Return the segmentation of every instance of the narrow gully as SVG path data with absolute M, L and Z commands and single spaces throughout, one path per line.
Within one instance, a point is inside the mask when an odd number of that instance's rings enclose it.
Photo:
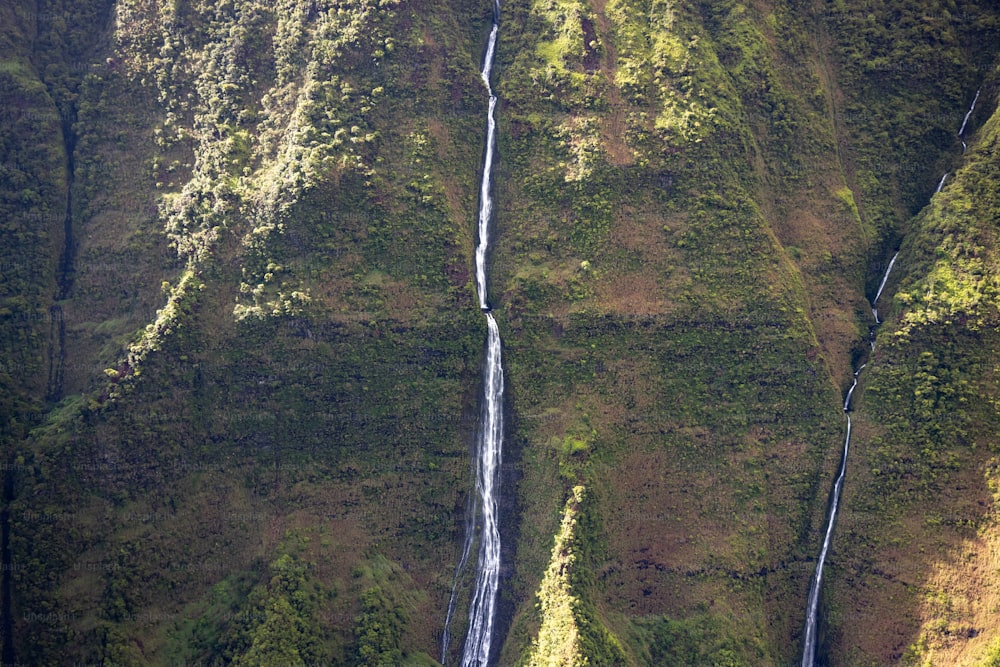
M 819 599 L 821 590 L 824 566 L 832 540 L 832 535 L 845 476 L 852 431 L 851 413 L 852 409 L 851 400 L 859 381 L 859 374 L 867 364 L 863 363 L 854 371 L 852 386 L 848 389 L 843 405 L 846 421 L 846 432 L 840 466 L 831 497 L 824 538 L 807 599 L 807 613 L 803 646 L 802 667 L 814 667 L 817 649 Z M 877 305 L 898 257 L 898 249 L 890 260 L 876 293 L 871 303 L 871 309 L 875 322 L 870 329 L 869 339 L 871 351 L 875 350 L 875 333 L 882 322 L 879 317 Z M 981 92 L 977 90 L 970 107 L 965 116 L 957 134 L 962 141 L 963 155 L 967 149 L 964 134 Z M 941 191 L 949 174 L 947 171 L 941 178 L 936 189 L 935 195 Z
M 813 667 L 816 655 L 817 643 L 819 601 L 822 586 L 824 566 L 832 541 L 832 536 L 845 477 L 852 432 L 852 424 L 851 415 L 853 394 L 858 385 L 860 373 L 868 364 L 862 363 L 853 373 L 853 381 L 846 394 L 842 407 L 846 420 L 846 431 L 840 465 L 831 496 L 823 542 L 807 598 L 807 612 L 802 663 L 802 667 Z M 898 256 L 898 251 L 892 258 L 884 274 L 876 295 L 871 303 L 871 309 L 876 323 L 871 329 L 871 346 L 874 351 L 874 332 L 881 322 L 878 317 L 877 304 Z
M 67 299 L 73 284 L 75 252 L 72 193 L 75 179 L 75 158 L 76 136 L 73 126 L 76 120 L 76 111 L 73 107 L 67 112 L 60 111 L 62 133 L 65 152 L 66 200 L 63 221 L 63 244 L 55 278 L 57 287 L 53 304 L 49 307 L 50 325 L 47 354 L 48 372 L 46 388 L 46 401 L 56 402 L 62 399 L 66 356 L 65 345 L 65 324 L 62 307 L 58 302 Z M 10 505 L 14 498 L 14 461 L 9 461 L 3 480 L 3 508 L 0 512 L 0 596 L 0 641 L 0 660 L 5 665 L 17 664 L 12 613 L 13 577 L 13 564 L 10 544 L 11 530 Z
M 67 298 L 74 282 L 75 246 L 73 216 L 73 201 L 72 194 L 75 178 L 75 148 L 77 140 L 74 128 L 76 117 L 76 110 L 72 108 L 62 121 L 62 130 L 64 145 L 66 153 L 66 206 L 64 220 L 64 242 L 59 264 L 57 279 L 58 291 L 55 300 L 60 301 Z
M 66 354 L 65 343 L 65 325 L 62 306 L 58 303 L 68 298 L 74 282 L 75 266 L 75 250 L 73 198 L 72 194 L 75 178 L 75 157 L 76 135 L 73 127 L 76 116 L 75 109 L 62 115 L 62 131 L 64 146 L 66 153 L 66 202 L 63 226 L 64 236 L 56 277 L 57 291 L 54 299 L 55 303 L 50 306 L 50 327 L 48 349 L 48 377 L 46 395 L 46 400 L 53 402 L 61 400 L 63 393 Z

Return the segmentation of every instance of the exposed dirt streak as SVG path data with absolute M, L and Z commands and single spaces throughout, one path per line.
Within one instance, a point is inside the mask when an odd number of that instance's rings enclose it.
M 65 351 L 65 324 L 61 306 L 55 305 L 50 306 L 50 329 L 49 333 L 48 358 L 49 371 L 48 375 L 46 399 L 53 402 L 58 401 L 62 398 L 66 352 Z
M 617 69 L 617 51 L 611 38 L 613 30 L 605 12 L 606 0 L 592 0 L 591 5 L 596 17 L 596 32 L 603 48 L 600 68 L 607 83 L 607 94 L 606 99 L 611 112 L 602 119 L 601 132 L 610 163 L 617 166 L 627 166 L 635 163 L 635 155 L 625 140 L 625 107 L 615 80 Z
M 75 243 L 73 229 L 73 208 L 72 193 L 75 177 L 75 155 L 76 137 L 73 126 L 77 112 L 74 108 L 69 118 L 64 119 L 62 129 L 66 154 L 66 207 L 64 219 L 64 242 L 57 277 L 58 290 L 56 300 L 60 301 L 68 298 L 74 279 Z
M 824 30 L 823 23 L 824 3 L 815 3 L 812 10 L 814 25 L 814 45 L 820 66 L 818 71 L 827 101 L 829 120 L 833 135 L 837 164 L 848 188 L 854 193 L 858 192 L 853 164 L 846 158 L 841 145 L 849 141 L 838 121 L 839 100 L 843 97 L 828 56 L 834 49 L 830 35 Z M 858 197 L 854 198 L 860 220 L 862 240 L 869 242 L 864 223 L 865 219 L 864 202 Z
M 54 300 L 58 302 L 68 298 L 74 282 L 76 245 L 74 239 L 73 204 L 72 193 L 75 177 L 75 156 L 76 136 L 73 126 L 76 119 L 75 107 L 68 116 L 63 119 L 62 132 L 66 157 L 65 173 L 66 179 L 66 206 L 64 218 L 63 246 L 56 275 L 57 291 Z M 66 358 L 65 333 L 65 323 L 61 306 L 57 303 L 50 307 L 50 327 L 48 353 L 48 362 L 49 366 L 46 399 L 55 402 L 62 398 L 64 383 L 64 371 Z

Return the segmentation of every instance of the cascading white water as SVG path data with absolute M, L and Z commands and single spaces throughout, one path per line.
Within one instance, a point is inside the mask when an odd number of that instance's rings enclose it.
M 886 282 L 898 256 L 898 252 L 896 252 L 891 259 L 889 264 L 885 272 L 876 294 L 872 302 L 872 311 L 876 324 L 882 323 L 878 316 L 877 303 L 884 289 Z
M 471 494 L 466 510 L 465 535 L 462 554 L 456 571 L 448 604 L 442 640 L 442 655 L 441 660 L 442 664 L 446 664 L 448 650 L 450 643 L 450 629 L 455 610 L 456 596 L 464 580 L 463 576 L 473 544 L 476 524 L 475 519 L 478 514 L 478 501 L 477 494 Z M 475 465 L 478 469 L 478 459 Z
M 941 178 L 938 185 L 935 190 L 935 194 L 939 193 L 942 189 L 949 174 L 947 171 Z
M 860 372 L 868 365 L 863 363 L 853 374 L 853 382 L 848 390 L 842 407 L 846 418 L 846 433 L 839 471 L 834 485 L 823 543 L 807 598 L 807 612 L 802 663 L 802 667 L 813 667 L 816 651 L 816 638 L 818 623 L 818 606 L 825 562 L 832 539 L 832 534 L 837 514 L 841 492 L 846 472 L 846 467 L 851 440 L 852 424 L 850 415 L 853 393 L 858 385 Z M 898 255 L 898 251 L 892 258 L 884 274 L 877 293 L 872 302 L 872 309 L 877 325 L 879 321 L 876 306 L 891 272 Z M 874 339 L 872 339 L 872 348 L 874 351 Z
M 502 344 L 496 322 L 487 295 L 487 258 L 489 247 L 489 227 L 492 217 L 492 167 L 496 135 L 495 110 L 497 99 L 493 92 L 490 81 L 499 27 L 499 1 L 494 2 L 494 18 L 481 73 L 481 77 L 489 95 L 486 146 L 481 184 L 476 255 L 476 273 L 479 303 L 486 316 L 488 331 L 484 369 L 482 414 L 476 442 L 475 499 L 468 508 L 472 514 L 467 522 L 465 540 L 447 612 L 442 643 L 442 664 L 447 660 L 450 623 L 453 617 L 456 594 L 474 542 L 478 538 L 478 561 L 469 612 L 469 623 L 461 660 L 462 667 L 483 667 L 488 664 L 491 652 L 499 587 L 501 548 L 499 528 L 498 498 L 503 439 L 503 403 L 504 385 L 502 363 Z
M 824 564 L 831 542 L 833 528 L 839 503 L 840 495 L 846 471 L 846 466 L 851 436 L 851 420 L 849 412 L 849 396 L 845 408 L 847 425 L 843 453 L 839 472 L 834 487 L 824 540 L 811 586 L 809 591 L 807 603 L 807 620 L 805 630 L 804 649 L 802 663 L 802 667 L 813 667 L 816 651 L 816 637 L 819 595 L 821 588 Z M 855 386 L 857 382 L 857 373 L 855 373 Z
M 977 90 L 971 105 L 965 116 L 957 134 L 961 139 L 962 137 L 963 154 L 967 148 L 966 142 L 964 140 L 964 131 L 971 116 L 975 109 L 981 90 Z
M 488 664 L 492 640 L 499 583 L 500 559 L 500 543 L 497 498 L 503 439 L 502 399 L 504 390 L 500 338 L 498 328 L 492 313 L 487 313 L 488 333 L 487 357 L 484 375 L 484 418 L 478 443 L 476 485 L 480 505 L 479 548 L 477 571 L 469 613 L 469 625 L 461 662 L 462 667 L 483 666 Z
M 851 399 L 854 391 L 858 383 L 858 377 L 861 370 L 863 370 L 866 364 L 862 364 L 854 373 L 853 382 L 847 393 L 843 406 L 844 413 L 848 413 L 850 411 Z
M 489 226 L 492 216 L 492 197 L 491 193 L 493 156 L 496 138 L 495 109 L 497 98 L 493 92 L 490 80 L 499 26 L 498 22 L 499 2 L 494 4 L 494 19 L 481 72 L 481 77 L 489 96 L 487 122 L 487 138 L 480 192 L 480 204 L 478 220 L 478 243 L 476 249 L 476 270 L 478 291 L 481 309 L 485 311 L 490 308 L 487 296 L 487 276 L 486 265 L 489 242 Z

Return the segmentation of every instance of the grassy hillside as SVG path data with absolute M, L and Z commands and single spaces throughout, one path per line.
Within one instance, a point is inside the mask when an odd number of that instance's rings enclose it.
M 995 314 L 992 151 L 996 132 L 991 69 L 1000 22 L 988 3 L 908 3 L 884 10 L 861 3 L 664 2 L 660 0 L 513 0 L 504 3 L 494 85 L 501 98 L 491 295 L 504 343 L 508 393 L 502 505 L 504 541 L 499 663 L 532 665 L 546 655 L 603 665 L 785 665 L 799 656 L 806 596 L 843 435 L 842 394 L 867 347 L 868 298 L 894 248 L 904 245 L 889 291 L 896 296 L 858 400 L 857 441 L 829 570 L 823 651 L 831 664 L 977 664 L 999 641 L 988 573 L 994 549 Z M 478 72 L 492 16 L 490 4 L 389 0 L 180 3 L 161 0 L 40 1 L 35 12 L 1 7 L 2 309 L 4 448 L 3 660 L 34 664 L 435 665 L 465 526 L 485 327 L 475 301 L 472 252 L 487 99 Z M 964 157 L 955 131 L 979 86 L 983 91 Z M 452 635 L 463 637 L 468 590 L 462 588 Z M 943 171 L 955 173 L 923 211 Z

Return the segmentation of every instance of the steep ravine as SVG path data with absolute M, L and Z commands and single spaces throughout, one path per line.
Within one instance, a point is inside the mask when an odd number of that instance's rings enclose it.
M 846 394 L 843 405 L 846 422 L 846 429 L 840 466 L 831 492 L 828 516 L 821 549 L 808 594 L 801 667 L 813 667 L 817 658 L 819 625 L 820 599 L 822 593 L 823 571 L 830 548 L 845 479 L 852 436 L 852 397 L 859 384 L 861 372 L 866 368 L 869 355 L 863 355 L 859 365 L 853 372 L 853 381 Z M 899 256 L 898 249 L 892 256 L 882 276 L 875 294 L 871 301 L 873 324 L 869 326 L 869 345 L 872 354 L 876 347 L 876 334 L 882 323 L 877 306 Z M 969 120 L 973 113 L 980 94 L 978 89 L 968 110 L 964 117 L 956 135 L 962 142 L 962 154 L 967 150 L 964 133 Z M 942 175 L 934 194 L 939 193 L 944 186 L 948 171 Z
M 57 276 L 58 291 L 56 297 L 56 302 L 68 298 L 74 282 L 74 266 L 76 249 L 74 227 L 73 189 L 74 187 L 77 137 L 74 127 L 77 113 L 74 107 L 69 107 L 67 116 L 62 121 L 63 140 L 66 157 L 65 177 L 66 181 L 66 205 L 63 229 L 64 235 Z
M 55 302 L 49 309 L 50 317 L 50 324 L 48 358 L 48 379 L 47 400 L 54 402 L 62 399 L 67 354 L 66 347 L 66 329 L 61 302 L 68 298 L 74 282 L 74 269 L 76 249 L 74 226 L 73 192 L 75 177 L 75 154 L 77 140 L 74 127 L 76 112 L 74 107 L 70 107 L 66 116 L 62 118 L 62 132 L 66 158 L 65 176 L 66 188 L 66 202 L 63 220 L 63 238 L 56 278 L 58 289 L 54 298 Z
M 49 148 L 49 159 L 54 161 L 63 156 L 57 169 L 55 164 L 36 181 L 25 183 L 27 193 L 33 193 L 50 185 L 58 188 L 58 198 L 54 197 L 45 213 L 34 212 L 24 217 L 29 227 L 27 234 L 39 233 L 43 223 L 53 220 L 47 235 L 49 258 L 57 261 L 30 261 L 27 252 L 21 258 L 40 279 L 38 283 L 50 286 L 34 312 L 22 316 L 22 322 L 39 324 L 38 349 L 30 352 L 39 363 L 37 376 L 41 383 L 31 413 L 10 415 L 4 432 L 17 435 L 3 455 L 2 482 L 3 509 L 0 513 L 0 659 L 4 665 L 19 664 L 18 659 L 14 597 L 16 582 L 23 577 L 24 565 L 13 555 L 12 544 L 17 478 L 25 469 L 20 456 L 27 425 L 45 422 L 45 402 L 50 407 L 63 398 L 66 360 L 66 330 L 62 302 L 69 298 L 73 285 L 76 248 L 74 224 L 74 198 L 77 140 L 76 130 L 77 108 L 64 86 L 76 87 L 84 70 L 75 62 L 70 77 L 56 81 L 47 68 L 39 67 L 41 78 L 32 70 L 30 77 L 19 81 L 26 89 L 2 102 L 11 104 L 17 121 L 11 123 L 16 139 L 33 145 L 19 157 L 16 145 L 4 147 L 26 162 L 12 164 L 15 170 L 29 170 L 32 166 L 26 156 Z M 36 31 L 29 30 L 18 35 L 16 29 L 6 37 L 15 36 L 20 43 L 5 56 L 12 72 L 18 72 L 23 47 L 25 58 L 30 50 L 55 72 L 67 65 L 59 60 L 67 55 L 43 45 Z M 27 25 L 45 26 L 55 19 L 66 20 L 39 2 L 35 7 L 42 13 L 18 16 L 13 25 L 27 19 Z M 16 248 L 17 244 L 9 237 L 3 241 Z M 14 412 L 19 412 L 32 403 L 27 401 Z M 33 100 L 25 93 L 29 90 L 39 98 Z M 20 382 L 30 383 L 29 378 L 19 377 Z M 28 100 L 44 103 L 33 107 Z
M 825 563 L 829 552 L 846 474 L 852 436 L 852 396 L 858 386 L 860 373 L 864 370 L 866 363 L 862 363 L 853 373 L 853 381 L 846 394 L 843 405 L 846 420 L 844 441 L 840 464 L 831 494 L 827 521 L 820 553 L 817 562 L 816 569 L 811 582 L 807 600 L 806 619 L 803 643 L 802 667 L 813 667 L 816 659 L 819 624 L 819 607 Z M 894 255 L 888 266 L 880 284 L 879 290 L 871 303 L 875 323 L 871 331 L 871 347 L 874 352 L 874 333 L 879 323 L 877 311 L 877 303 L 897 257 Z

